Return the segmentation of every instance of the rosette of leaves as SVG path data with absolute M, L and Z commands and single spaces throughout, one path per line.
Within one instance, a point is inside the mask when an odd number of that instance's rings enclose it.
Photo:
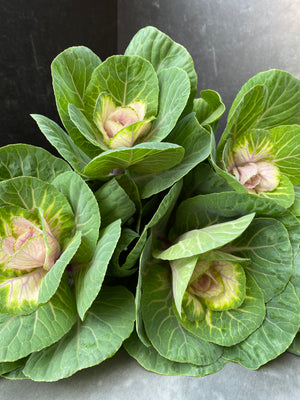
M 155 28 L 148 27 L 139 31 L 134 37 L 123 55 L 115 55 L 102 62 L 91 50 L 82 46 L 68 48 L 56 57 L 51 67 L 55 97 L 58 111 L 67 133 L 55 123 L 42 115 L 33 115 L 41 130 L 52 144 L 74 169 L 86 178 L 107 180 L 109 177 L 127 172 L 135 177 L 143 198 L 152 196 L 153 191 L 144 187 L 147 183 L 151 186 L 158 175 L 161 182 L 159 190 L 163 190 L 171 186 L 209 154 L 209 138 L 207 132 L 198 133 L 198 145 L 191 155 L 192 132 L 188 129 L 184 139 L 169 138 L 179 119 L 192 111 L 194 98 L 197 91 L 197 78 L 192 59 L 186 49 Z
M 269 198 L 286 208 L 290 207 L 294 200 L 294 187 L 300 183 L 299 163 L 300 159 L 300 103 L 299 99 L 300 83 L 299 79 L 284 71 L 276 70 L 269 70 L 258 74 L 251 78 L 241 89 L 233 103 L 229 112 L 227 125 L 218 145 L 215 170 L 232 189 L 238 192 L 249 192 L 265 198 Z
M 114 354 L 133 329 L 134 314 L 134 300 L 132 294 L 123 286 L 110 287 L 102 285 L 108 264 L 121 234 L 120 220 L 116 220 L 100 230 L 100 216 L 98 204 L 91 190 L 78 174 L 73 172 L 66 162 L 53 156 L 44 150 L 33 146 L 18 144 L 0 148 L 0 308 L 0 374 L 12 378 L 28 378 L 41 381 L 53 381 L 69 376 L 79 370 L 99 363 Z
M 295 239 L 296 244 L 295 245 L 295 250 L 294 265 L 293 272 L 291 280 L 295 287 L 297 294 L 300 300 L 300 234 L 297 241 Z M 290 210 L 290 211 L 295 217 L 300 224 L 300 188 L 298 185 L 295 189 L 295 201 L 293 205 Z M 289 351 L 300 356 L 300 329 L 289 349 Z M 296 246 L 298 241 L 298 247 Z
M 176 212 L 175 221 L 167 239 L 162 242 L 154 237 L 148 241 L 141 258 L 140 273 L 141 297 L 138 305 L 140 312 L 140 329 L 125 342 L 126 350 L 147 369 L 159 373 L 173 375 L 179 374 L 201 376 L 218 371 L 229 361 L 235 361 L 250 369 L 257 369 L 289 348 L 300 326 L 300 302 L 295 289 L 296 279 L 299 272 L 295 261 L 299 246 L 300 225 L 294 214 L 269 199 L 263 199 L 254 194 L 232 192 L 194 196 L 182 202 Z

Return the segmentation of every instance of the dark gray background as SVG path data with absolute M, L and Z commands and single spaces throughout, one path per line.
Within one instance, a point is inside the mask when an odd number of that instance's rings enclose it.
M 84 0 L 0 0 L 0 118 L 1 124 L 0 145 L 16 142 L 22 142 L 45 146 L 53 151 L 29 116 L 30 113 L 41 113 L 59 122 L 51 86 L 50 63 L 59 52 L 72 45 L 87 45 L 103 59 L 117 52 L 122 53 L 132 37 L 138 29 L 147 25 L 154 25 L 186 47 L 193 57 L 199 80 L 198 89 L 214 89 L 220 93 L 228 110 L 238 90 L 254 74 L 272 68 L 285 69 L 300 79 L 300 0 Z M 219 135 L 226 122 L 225 116 L 220 123 Z
M 62 51 L 68 47 L 75 45 L 86 45 L 104 59 L 116 52 L 117 40 L 117 0 L 0 0 L 0 118 L 1 124 L 0 145 L 18 142 L 28 143 L 44 147 L 54 152 L 53 148 L 42 135 L 29 114 L 36 113 L 45 115 L 59 123 L 59 118 L 55 105 L 51 82 L 50 65 L 53 59 Z
M 272 68 L 285 69 L 300 79 L 300 1 L 282 0 L 83 0 L 0 0 L 0 118 L 1 124 L 0 145 L 16 142 L 30 143 L 44 146 L 52 150 L 29 117 L 29 113 L 40 113 L 58 121 L 51 85 L 50 62 L 59 52 L 72 45 L 87 45 L 103 59 L 112 54 L 123 51 L 132 36 L 138 29 L 147 25 L 154 25 L 185 46 L 193 56 L 199 79 L 199 90 L 211 88 L 220 93 L 228 109 L 242 84 L 258 72 Z M 0 400 L 22 399 L 57 400 L 81 399 L 86 400 L 137 400 L 141 399 L 154 400 L 210 399 L 261 400 L 298 400 L 300 396 L 300 359 L 292 354 L 285 354 L 257 371 L 251 371 L 234 364 L 227 365 L 221 372 L 204 378 L 174 377 L 165 377 L 146 372 L 122 351 L 117 356 L 96 367 L 78 373 L 72 377 L 56 383 L 36 383 L 28 381 L 12 382 L 0 378 Z M 225 124 L 224 117 L 221 126 Z
M 274 68 L 283 69 L 300 78 L 300 0 L 282 0 L 150 0 L 146 1 L 136 0 L 118 0 L 118 51 L 123 52 L 132 36 L 139 29 L 147 25 L 153 25 L 160 29 L 187 48 L 194 60 L 195 67 L 198 74 L 198 90 L 211 89 L 219 91 L 228 111 L 236 94 L 242 85 L 251 77 L 259 72 Z M 219 133 L 225 125 L 227 119 L 223 118 L 220 123 Z

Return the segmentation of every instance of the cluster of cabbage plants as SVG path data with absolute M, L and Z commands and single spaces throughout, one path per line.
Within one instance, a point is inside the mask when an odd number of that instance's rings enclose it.
M 192 59 L 186 49 L 155 28 L 147 26 L 135 35 L 123 55 L 112 56 L 103 62 L 88 48 L 81 46 L 68 48 L 56 57 L 51 67 L 56 104 L 64 128 L 44 116 L 32 115 L 42 132 L 63 158 L 59 159 L 42 149 L 23 144 L 9 145 L 0 149 L 0 372 L 6 378 L 53 381 L 72 375 L 78 370 L 98 364 L 115 353 L 121 346 L 145 368 L 161 374 L 201 376 L 218 371 L 232 360 L 254 370 L 288 350 L 300 356 L 300 189 L 300 81 L 285 71 L 271 70 L 256 75 L 241 88 L 229 112 L 227 126 L 217 146 L 215 136 L 218 122 L 225 110 L 219 93 L 203 89 L 197 99 L 197 78 Z

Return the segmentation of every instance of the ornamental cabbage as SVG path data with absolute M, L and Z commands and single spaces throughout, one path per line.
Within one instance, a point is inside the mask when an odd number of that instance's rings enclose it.
M 51 155 L 45 150 L 31 146 L 19 144 L 0 148 L 0 337 L 0 370 L 3 375 L 18 367 L 18 375 L 40 381 L 53 381 L 69 376 L 81 369 L 101 362 L 115 353 L 133 329 L 134 313 L 134 300 L 132 294 L 124 287 L 104 287 L 103 283 L 106 270 L 120 236 L 120 220 L 116 220 L 100 231 L 100 216 L 98 203 L 91 190 L 78 174 L 72 171 L 66 162 Z M 57 347 L 64 350 L 57 353 Z M 51 363 L 46 362 L 49 355 Z
M 124 55 L 113 55 L 103 62 L 91 50 L 83 46 L 72 47 L 65 50 L 54 59 L 51 68 L 54 92 L 58 111 L 67 133 L 52 121 L 40 115 L 33 115 L 41 130 L 62 156 L 71 164 L 74 169 L 85 177 L 105 180 L 116 170 L 120 175 L 126 170 L 142 173 L 156 173 L 168 170 L 180 163 L 184 154 L 184 147 L 172 142 L 166 142 L 167 138 L 179 119 L 192 111 L 194 98 L 197 92 L 197 78 L 192 59 L 187 50 L 154 27 L 146 27 L 138 32 L 127 48 Z
M 150 130 L 152 118 L 144 120 L 146 112 L 146 104 L 142 101 L 135 101 L 125 106 L 117 106 L 112 97 L 107 93 L 102 93 L 97 100 L 98 108 L 96 104 L 95 113 L 95 123 L 103 136 L 103 142 L 110 148 L 117 148 L 122 146 L 127 147 L 132 147 L 138 138 L 142 138 Z
M 294 186 L 300 183 L 299 165 L 300 157 L 299 147 L 300 129 L 300 123 L 298 95 L 300 88 L 300 81 L 289 73 L 278 70 L 270 70 L 258 74 L 252 78 L 245 84 L 237 95 L 229 112 L 227 125 L 218 145 L 215 169 L 218 175 L 224 179 L 231 188 L 239 192 L 244 191 L 272 199 L 286 208 L 290 207 L 294 201 Z M 229 173 L 223 172 L 219 167 Z
M 34 305 L 37 305 L 39 291 L 42 279 L 45 275 L 53 266 L 59 257 L 61 252 L 61 248 L 59 242 L 59 236 L 55 237 L 46 220 L 43 216 L 39 215 L 40 209 L 29 211 L 25 209 L 4 206 L 0 208 L 1 230 L 0 254 L 1 270 L 0 299 L 1 297 L 0 312 L 4 313 L 8 313 L 32 311 Z
M 167 225 L 155 230 L 149 239 L 142 255 L 141 270 L 139 280 L 137 327 L 136 332 L 125 343 L 126 350 L 146 368 L 159 373 L 201 376 L 218 371 L 229 361 L 235 361 L 248 368 L 255 369 L 287 350 L 295 338 L 300 326 L 300 302 L 293 284 L 297 283 L 298 270 L 295 264 L 299 246 L 300 224 L 292 213 L 268 199 L 262 199 L 255 194 L 228 192 L 193 196 L 182 202 L 177 209 L 169 235 L 165 229 Z

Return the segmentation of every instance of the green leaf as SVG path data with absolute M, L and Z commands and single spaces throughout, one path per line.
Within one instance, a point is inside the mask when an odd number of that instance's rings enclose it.
M 245 94 L 256 85 L 264 85 L 268 91 L 267 100 L 264 105 L 262 112 L 255 122 L 255 128 L 270 129 L 276 126 L 285 125 L 300 124 L 300 109 L 299 100 L 300 80 L 287 72 L 274 69 L 259 73 L 246 82 L 241 89 L 235 99 L 229 112 L 228 120 L 230 119 L 235 111 L 235 109 Z
M 155 116 L 157 112 L 158 97 L 159 89 L 157 76 L 152 66 L 147 60 L 137 56 L 130 56 L 116 55 L 109 58 L 94 70 L 89 83 L 87 87 L 84 100 L 85 104 L 85 112 L 89 121 L 93 121 L 93 115 L 96 102 L 99 95 L 104 92 L 108 93 L 113 99 L 117 106 L 126 106 L 135 101 L 142 101 L 146 103 L 146 111 L 145 118 Z
M 165 143 L 145 143 L 137 145 L 132 148 L 123 148 L 123 147 L 113 150 L 108 150 L 93 159 L 85 168 L 84 172 L 89 178 L 101 179 L 113 174 L 115 169 L 120 174 L 127 169 L 134 172 L 138 172 L 142 174 L 149 174 L 162 171 L 167 170 L 180 163 L 184 154 L 184 150 L 182 147 L 175 144 Z
M 93 72 L 96 67 L 101 64 L 101 60 L 89 49 L 83 46 L 75 46 L 67 49 L 57 56 L 52 63 L 51 68 L 54 92 L 58 111 L 62 121 L 67 131 L 70 135 L 75 144 L 91 157 L 94 157 L 99 151 L 86 140 L 84 138 L 70 119 L 67 106 L 71 103 L 81 110 L 85 110 L 85 93 Z
M 243 366 L 252 369 L 257 369 L 262 365 L 275 358 L 285 351 L 289 346 L 293 340 L 299 328 L 300 320 L 300 303 L 292 284 L 289 282 L 284 291 L 276 296 L 266 304 L 266 317 L 262 325 L 247 338 L 244 342 L 228 348 L 224 349 L 224 358 L 228 360 L 237 362 Z
M 168 135 L 174 127 L 184 109 L 190 94 L 190 86 L 188 77 L 185 71 L 174 67 L 165 69 L 158 73 L 159 87 L 159 110 L 156 118 L 153 123 L 150 131 L 144 140 L 152 142 L 160 141 L 167 137 Z
M 64 130 L 58 125 L 53 121 L 41 115 L 35 114 L 31 114 L 32 118 L 36 121 L 39 127 L 42 132 L 46 137 L 51 144 L 56 148 L 59 153 L 76 171 L 81 172 L 90 161 L 91 159 L 78 147 Z
M 153 66 L 156 72 L 158 73 L 164 69 L 172 67 L 177 67 L 183 69 L 188 75 L 191 87 L 191 98 L 195 97 L 197 90 L 197 75 L 195 71 L 193 61 L 191 56 L 183 46 L 175 42 L 168 36 L 154 27 L 149 26 L 138 31 L 131 41 L 125 52 L 126 55 L 138 55 L 148 60 Z
M 293 255 L 288 233 L 282 223 L 271 218 L 256 218 L 244 233 L 227 247 L 228 251 L 251 260 L 250 266 L 245 267 L 249 272 L 263 292 L 266 301 L 268 301 L 275 295 L 281 292 L 289 280 L 292 272 L 293 260 Z
M 279 168 L 281 172 L 289 178 L 293 185 L 297 185 L 300 184 L 300 172 L 299 168 L 300 162 L 300 125 L 293 125 L 289 126 L 283 125 L 270 130 L 270 134 L 271 134 L 275 142 L 274 146 L 276 151 L 274 158 L 275 165 Z
M 57 175 L 70 170 L 69 165 L 64 161 L 54 156 L 42 148 L 24 144 L 12 144 L 0 148 L 0 181 L 19 176 L 33 176 L 50 183 Z
M 207 309 L 206 312 L 205 319 L 198 321 L 189 321 L 185 315 L 183 314 L 182 320 L 180 320 L 183 327 L 195 335 L 204 340 L 225 346 L 231 346 L 242 341 L 261 325 L 265 316 L 265 311 L 264 298 L 260 289 L 251 276 L 247 275 L 246 290 L 246 294 L 244 302 L 237 308 L 230 309 L 225 311 L 215 311 Z
M 184 329 L 178 321 L 174 313 L 173 308 L 172 293 L 170 271 L 169 266 L 158 262 L 148 268 L 143 279 L 142 292 L 142 311 L 143 319 L 147 335 L 155 349 L 164 357 L 174 361 L 199 365 L 206 365 L 214 362 L 222 355 L 222 348 L 218 346 L 198 338 L 193 335 Z
M 145 227 L 144 230 L 137 241 L 135 243 L 133 248 L 129 253 L 127 256 L 125 261 L 120 265 L 120 269 L 118 269 L 118 276 L 127 276 L 132 274 L 138 267 L 137 268 L 137 263 L 138 261 L 147 239 L 147 227 Z M 116 272 L 115 268 L 114 271 Z
M 281 178 L 279 184 L 276 189 L 270 192 L 263 192 L 259 195 L 263 198 L 268 198 L 272 200 L 283 207 L 287 209 L 288 208 L 293 204 L 295 197 L 293 185 L 289 179 L 285 175 L 281 175 Z
M 168 142 L 176 143 L 184 148 L 184 156 L 181 162 L 166 171 L 157 173 L 153 172 L 152 174 L 144 176 L 138 170 L 136 175 L 133 178 L 138 186 L 141 194 L 141 198 L 147 198 L 169 187 L 181 179 L 197 165 L 210 155 L 210 134 L 204 128 L 200 126 L 195 117 L 194 114 L 190 114 L 176 124 L 177 125 L 168 137 Z
M 239 257 L 236 256 L 229 253 L 225 253 L 222 251 L 217 250 L 213 250 L 202 254 L 198 256 L 198 260 L 199 262 L 204 261 L 217 261 L 233 263 L 237 263 L 241 265 L 245 266 L 249 264 L 250 259 Z
M 139 192 L 137 186 L 131 177 L 127 174 L 123 174 L 116 176 L 118 183 L 125 191 L 129 197 L 134 203 L 136 210 L 136 215 L 134 223 L 134 228 L 132 228 L 138 232 L 140 231 L 141 218 L 142 214 L 142 205 Z
M 258 128 L 255 123 L 261 114 L 264 107 L 267 98 L 268 92 L 267 88 L 262 84 L 257 84 L 245 93 L 243 97 L 232 114 L 228 118 L 228 123 L 225 132 L 227 131 L 230 132 L 230 137 L 235 141 L 239 136 L 247 131 L 252 128 Z M 231 109 L 232 111 L 233 105 Z
M 284 225 L 287 230 L 292 249 L 294 260 L 299 250 L 300 236 L 300 222 L 299 218 L 295 217 L 294 214 L 287 210 L 287 211 L 277 218 L 279 222 L 280 222 Z
M 0 314 L 0 329 L 1 333 L 0 356 L 1 362 L 14 361 L 19 359 L 33 352 L 38 351 L 56 342 L 71 329 L 76 320 L 76 310 L 74 298 L 70 290 L 66 279 L 64 279 L 57 292 L 48 303 L 42 305 L 32 314 L 20 316 L 15 316 L 7 314 Z
M 296 217 L 300 217 L 300 186 L 296 186 L 295 188 L 294 186 L 295 196 L 295 200 L 293 204 L 290 209 L 290 210 Z
M 136 305 L 136 330 L 141 341 L 147 346 L 150 344 L 144 329 L 141 310 L 141 301 L 142 287 L 145 271 L 148 265 L 152 265 L 155 261 L 152 257 L 153 239 L 154 234 L 158 237 L 160 230 L 165 231 L 165 226 L 173 209 L 174 208 L 182 187 L 182 182 L 179 182 L 172 187 L 159 204 L 156 211 L 150 220 L 145 226 L 144 230 L 132 252 L 134 254 L 135 252 L 139 254 L 141 253 L 139 262 L 138 279 L 135 301 Z M 147 236 L 150 227 L 152 231 L 147 241 Z
M 71 261 L 80 245 L 81 241 L 81 233 L 79 230 L 72 239 L 68 242 L 61 255 L 50 270 L 45 276 L 42 280 L 41 287 L 39 292 L 38 301 L 40 303 L 44 303 L 48 302 L 50 298 L 54 295 L 60 283 L 63 274 L 67 266 Z
M 246 92 L 239 102 L 232 106 L 228 118 L 228 122 L 225 130 L 220 139 L 217 149 L 217 158 L 221 161 L 224 147 L 227 141 L 230 139 L 234 141 L 242 134 L 253 128 L 263 128 L 260 126 L 256 126 L 256 123 L 263 111 L 266 101 L 268 93 L 265 86 L 257 84 Z
M 218 358 L 214 363 L 202 366 L 198 366 L 190 363 L 182 363 L 171 361 L 161 356 L 152 346 L 146 347 L 138 338 L 137 334 L 133 333 L 124 343 L 124 346 L 129 355 L 136 359 L 142 367 L 149 371 L 168 376 L 180 375 L 200 377 L 217 372 L 222 369 L 226 362 L 222 357 Z
M 83 112 L 78 109 L 77 107 L 72 104 L 69 104 L 68 109 L 71 120 L 78 130 L 88 142 L 92 143 L 94 146 L 99 148 L 97 154 L 107 149 L 107 147 L 104 142 L 101 134 L 98 130 L 86 117 Z
M 132 252 L 129 249 L 135 242 L 139 236 L 136 232 L 127 228 L 123 228 L 122 232 L 116 248 L 112 257 L 108 270 L 108 275 L 116 277 L 124 277 L 132 275 L 137 269 L 136 264 L 139 258 L 140 251 L 136 251 L 135 245 Z M 141 243 L 141 250 L 144 244 L 145 243 Z
M 155 233 L 158 233 L 158 231 L 165 231 L 165 225 L 167 224 L 171 213 L 176 204 L 176 202 L 180 194 L 182 187 L 182 181 L 179 181 L 171 187 L 167 193 L 164 197 L 160 202 L 150 220 L 146 225 L 144 229 L 154 228 Z
M 184 181 L 183 198 L 189 198 L 201 194 L 205 194 L 227 192 L 233 190 L 226 182 L 223 178 L 218 175 L 209 164 L 209 163 L 205 161 L 198 165 L 184 177 Z
M 298 247 L 294 256 L 293 262 L 293 266 L 292 275 L 290 279 L 291 282 L 294 286 L 297 294 L 300 300 L 300 250 L 299 246 L 300 240 L 298 240 Z M 299 227 L 298 229 L 298 234 L 299 232 Z
M 119 286 L 114 287 L 103 287 L 101 291 L 100 296 L 94 303 L 88 312 L 84 322 L 78 321 L 76 325 L 58 342 L 44 350 L 32 354 L 25 365 L 24 372 L 25 375 L 35 381 L 55 381 L 69 376 L 80 370 L 100 363 L 106 359 L 112 357 L 120 347 L 124 339 L 128 337 L 132 331 L 134 322 L 134 300 L 132 295 L 126 288 Z
M 212 165 L 215 172 L 222 182 L 223 187 L 224 183 L 230 187 L 230 190 L 234 190 L 238 193 L 249 193 L 247 189 L 239 182 L 235 176 L 228 172 L 227 172 L 226 168 L 222 169 L 212 160 L 210 160 L 211 164 Z
M 154 251 L 154 257 L 166 260 L 174 260 L 200 254 L 225 245 L 243 233 L 254 218 L 254 213 L 246 215 L 235 220 L 209 226 L 202 229 L 190 231 L 182 235 L 177 239 L 177 243 L 163 251 Z
M 211 125 L 215 133 L 220 117 L 221 117 L 225 111 L 225 106 L 220 96 L 216 91 L 210 90 L 203 90 L 200 92 L 201 98 L 195 99 L 194 102 L 193 109 L 196 113 L 196 117 L 199 123 L 203 126 L 207 125 Z
M 300 356 L 300 332 L 298 332 L 295 337 L 292 343 L 288 349 L 288 351 L 292 353 Z
M 95 193 L 95 197 L 98 203 L 100 211 L 100 215 L 102 216 L 102 228 L 108 225 L 114 221 L 120 218 L 124 224 L 127 220 L 135 214 L 136 210 L 135 205 L 122 187 L 121 187 L 116 179 L 111 179 L 99 188 Z
M 181 318 L 181 307 L 183 298 L 189 282 L 195 268 L 196 264 L 198 260 L 198 255 L 193 256 L 170 261 L 170 265 L 172 272 L 172 286 L 174 301 L 179 315 Z
M 83 320 L 89 308 L 97 296 L 101 288 L 107 268 L 120 236 L 121 232 L 120 220 L 116 220 L 100 232 L 99 240 L 92 259 L 88 264 L 79 265 L 75 275 L 75 286 L 77 307 L 79 316 Z
M 87 262 L 92 258 L 98 238 L 100 225 L 100 215 L 97 202 L 92 192 L 88 186 L 79 175 L 73 172 L 66 172 L 66 173 L 59 175 L 52 183 L 68 200 L 71 206 L 75 216 L 75 222 L 74 231 L 81 231 L 81 243 L 72 261 L 73 262 Z
M 23 374 L 23 370 L 24 366 L 21 366 L 3 375 L 4 378 L 14 380 L 22 380 L 29 379 Z
M 136 311 L 136 331 L 138 336 L 141 341 L 146 347 L 151 346 L 151 343 L 148 338 L 145 329 L 142 314 L 141 302 L 142 294 L 142 287 L 146 269 L 155 263 L 155 260 L 152 259 L 153 235 L 150 234 L 149 238 L 147 240 L 147 233 L 148 232 L 144 231 L 141 237 L 144 237 L 145 242 L 140 255 L 139 260 L 138 277 L 138 281 L 136 289 L 135 301 Z
M 0 374 L 1 376 L 10 372 L 20 367 L 23 367 L 26 361 L 26 358 L 23 358 L 18 360 L 10 362 L 4 362 L 0 363 Z
M 187 291 L 184 294 L 181 306 L 186 318 L 187 317 L 189 321 L 196 321 L 204 319 L 205 315 L 205 307 L 203 303 L 200 299 L 200 298 L 193 294 Z M 181 321 L 181 315 L 178 315 L 179 321 L 180 323 Z M 179 313 L 176 309 L 175 314 Z M 218 283 L 221 284 L 221 282 Z
M 254 212 L 259 216 L 269 216 L 278 218 L 286 213 L 286 210 L 269 199 L 259 197 L 253 194 L 231 192 L 215 193 L 195 196 L 185 200 L 179 206 L 177 210 L 175 222 L 172 234 L 177 236 L 185 232 L 195 229 L 199 229 L 205 226 L 227 221 L 233 218 Z

